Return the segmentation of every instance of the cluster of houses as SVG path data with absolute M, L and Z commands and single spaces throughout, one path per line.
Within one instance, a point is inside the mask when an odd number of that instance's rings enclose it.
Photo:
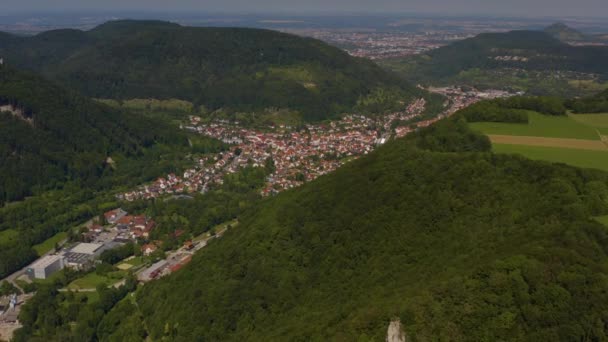
M 112 228 L 117 234 L 114 240 L 124 242 L 131 241 L 135 241 L 148 238 L 150 233 L 155 226 L 155 221 L 143 215 L 135 216 L 127 215 L 129 214 L 120 208 L 104 213 L 104 217 L 107 223 L 113 226 Z M 92 226 L 94 232 L 104 228 L 97 225 Z
M 263 193 L 268 194 L 291 188 L 334 170 L 343 163 L 342 159 L 366 154 L 373 150 L 379 141 L 377 131 L 370 129 L 372 121 L 362 116 L 348 116 L 338 122 L 333 122 L 328 125 L 308 125 L 303 131 L 291 131 L 290 127 L 281 126 L 266 132 L 239 127 L 237 123 L 230 123 L 224 120 L 202 125 L 199 117 L 192 116 L 186 129 L 193 130 L 203 135 L 215 138 L 234 145 L 229 151 L 218 154 L 210 158 L 199 160 L 195 167 L 178 176 L 173 174 L 158 179 L 151 184 L 144 185 L 135 190 L 118 195 L 119 199 L 128 200 L 155 198 L 165 194 L 181 194 L 197 192 L 205 192 L 215 185 L 221 185 L 226 174 L 234 173 L 247 166 L 263 167 L 269 159 L 273 160 L 275 172 L 268 177 L 268 185 Z
M 474 89 L 466 90 L 455 87 L 431 88 L 428 90 L 447 96 L 446 110 L 436 118 L 415 122 L 415 119 L 424 113 L 427 103 L 424 98 L 417 99 L 408 104 L 404 111 L 387 114 L 375 119 L 360 115 L 346 115 L 341 120 L 319 125 L 305 125 L 303 129 L 295 130 L 288 126 L 270 127 L 265 131 L 241 127 L 238 122 L 230 122 L 226 120 L 217 120 L 207 124 L 199 116 L 190 116 L 189 121 L 182 128 L 234 145 L 229 151 L 199 160 L 193 168 L 186 171 L 181 175 L 172 174 L 159 178 L 154 182 L 117 196 L 121 200 L 151 199 L 167 194 L 204 193 L 214 186 L 223 184 L 224 175 L 237 172 L 245 166 L 264 167 L 270 158 L 274 165 L 274 171 L 267 179 L 267 183 L 262 191 L 262 195 L 271 195 L 287 189 L 293 188 L 335 170 L 347 161 L 369 153 L 377 146 L 386 142 L 391 136 L 402 137 L 421 127 L 426 127 L 441 119 L 480 100 L 506 97 L 515 95 L 505 91 L 497 90 L 478 91 Z
M 520 56 L 515 56 L 506 55 L 502 56 L 488 57 L 491 59 L 493 59 L 497 61 L 505 61 L 524 62 L 528 62 L 529 60 L 529 58 L 528 57 Z

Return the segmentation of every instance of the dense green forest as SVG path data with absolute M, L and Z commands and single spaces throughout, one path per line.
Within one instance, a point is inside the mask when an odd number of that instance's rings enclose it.
M 0 68 L 0 106 L 5 110 L 0 112 L 0 206 L 6 201 L 17 200 L 36 192 L 56 187 L 69 180 L 79 180 L 85 185 L 93 183 L 102 176 L 112 172 L 111 164 L 106 161 L 108 157 L 118 158 L 122 156 L 133 157 L 141 155 L 143 150 L 159 142 L 186 143 L 186 139 L 161 123 L 107 107 L 78 95 L 32 74 L 23 72 L 5 66 Z
M 351 57 L 346 52 L 317 40 L 268 30 L 229 28 L 206 28 L 184 27 L 172 23 L 151 21 L 117 21 L 104 24 L 90 31 L 66 30 L 48 31 L 32 37 L 0 36 L 0 53 L 8 64 L 31 69 L 95 98 L 130 99 L 134 98 L 181 99 L 212 109 L 225 108 L 247 111 L 269 108 L 288 108 L 299 111 L 305 120 L 325 119 L 354 109 L 373 112 L 402 108 L 403 101 L 426 94 L 368 60 Z
M 440 122 L 405 139 L 392 141 L 373 153 L 307 185 L 260 202 L 239 215 L 239 225 L 198 253 L 190 265 L 168 278 L 148 284 L 136 291 L 136 302 L 125 299 L 87 326 L 96 340 L 142 340 L 149 335 L 154 340 L 188 341 L 199 340 L 384 340 L 389 320 L 399 316 L 411 341 L 438 339 L 467 341 L 494 340 L 602 340 L 607 338 L 605 309 L 607 278 L 608 229 L 590 218 L 608 212 L 608 173 L 527 160 L 523 157 L 491 154 L 488 137 L 470 131 L 461 115 Z M 21 339 L 70 340 L 70 329 L 52 330 L 54 322 L 62 321 L 62 313 L 45 312 L 18 334 Z M 47 314 L 56 319 L 44 320 Z
M 602 46 L 573 46 L 565 43 L 543 31 L 514 31 L 505 33 L 485 33 L 430 51 L 425 54 L 380 62 L 387 68 L 397 72 L 412 82 L 431 84 L 448 84 L 453 83 L 485 88 L 509 88 L 526 91 L 534 95 L 570 96 L 588 94 L 602 88 L 608 80 L 608 47 Z
M 578 99 L 573 99 L 567 102 L 567 105 L 576 113 L 608 113 L 608 90 L 596 95 L 589 97 Z

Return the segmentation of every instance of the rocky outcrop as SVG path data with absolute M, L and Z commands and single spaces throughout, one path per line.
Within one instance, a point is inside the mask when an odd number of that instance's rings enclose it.
M 395 319 L 390 322 L 390 323 L 388 328 L 386 342 L 407 342 L 407 336 L 403 329 L 403 328 L 399 319 Z
M 7 112 L 11 114 L 15 117 L 21 120 L 26 122 L 31 125 L 33 125 L 33 119 L 29 117 L 26 116 L 23 110 L 19 108 L 12 105 L 0 105 L 0 113 L 3 112 Z

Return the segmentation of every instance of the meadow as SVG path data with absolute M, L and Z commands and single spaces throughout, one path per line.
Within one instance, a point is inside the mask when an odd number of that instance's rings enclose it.
M 551 162 L 562 163 L 584 168 L 593 168 L 608 171 L 608 147 L 605 137 L 603 142 L 600 135 L 608 137 L 608 114 L 572 114 L 562 117 L 553 117 L 530 112 L 529 124 L 489 123 L 470 123 L 471 127 L 488 135 L 492 141 L 493 151 L 497 153 L 519 154 L 531 159 Z
M 531 159 L 548 161 L 550 162 L 563 163 L 583 168 L 593 168 L 608 171 L 608 151 L 582 150 L 566 148 L 521 145 L 495 144 L 493 143 L 492 148 L 495 153 L 519 154 Z
M 67 286 L 68 289 L 73 290 L 95 289 L 98 285 L 103 284 L 109 286 L 114 284 L 118 282 L 123 279 L 127 273 L 123 271 L 114 271 L 104 275 L 99 274 L 95 272 L 89 273 L 82 277 L 75 280 Z
M 595 140 L 600 140 L 595 124 L 590 123 L 592 119 L 587 119 L 589 122 L 582 122 L 574 118 L 575 115 L 563 116 L 557 117 L 544 115 L 534 112 L 529 112 L 529 124 L 509 123 L 499 123 L 487 122 L 471 123 L 470 127 L 474 130 L 482 132 L 488 135 L 505 135 L 528 136 L 574 139 Z
M 574 114 L 570 115 L 571 118 L 579 122 L 592 127 L 596 129 L 603 135 L 608 135 L 608 113 L 601 114 L 578 114 L 574 115 Z

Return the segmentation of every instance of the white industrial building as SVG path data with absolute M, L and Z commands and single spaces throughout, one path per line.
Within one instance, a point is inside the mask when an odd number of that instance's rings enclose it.
M 70 249 L 71 254 L 72 253 L 76 253 L 83 254 L 94 255 L 96 256 L 101 254 L 105 249 L 103 244 L 95 243 L 78 243 L 77 245 Z
M 105 244 L 91 243 L 80 243 L 75 246 L 65 253 L 66 265 L 71 268 L 78 269 L 87 269 L 93 266 L 95 260 L 100 256 L 102 252 L 109 248 Z
M 66 266 L 65 258 L 60 255 L 48 255 L 38 260 L 27 268 L 26 273 L 32 278 L 41 279 L 45 279 L 49 277 L 53 273 L 62 269 Z

